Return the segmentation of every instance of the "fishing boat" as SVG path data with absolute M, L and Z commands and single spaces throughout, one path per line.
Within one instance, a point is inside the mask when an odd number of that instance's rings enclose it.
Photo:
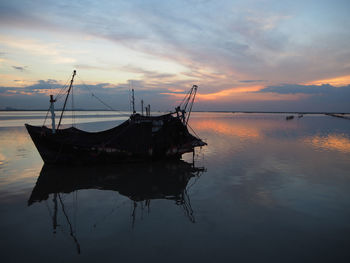
M 158 116 L 151 116 L 150 106 L 146 107 L 146 115 L 135 112 L 134 97 L 134 91 L 132 94 L 132 102 L 133 110 L 129 119 L 114 128 L 98 132 L 89 132 L 81 130 L 75 127 L 61 128 L 62 117 L 66 108 L 67 101 L 73 86 L 73 82 L 77 71 L 74 70 L 66 96 L 60 118 L 57 127 L 55 123 L 55 109 L 54 104 L 56 100 L 51 94 L 50 96 L 51 128 L 44 126 L 34 126 L 27 124 L 24 124 L 44 162 L 48 164 L 59 164 L 112 163 L 143 160 L 166 159 L 180 159 L 183 153 L 194 152 L 196 147 L 201 147 L 207 145 L 203 140 L 189 132 L 189 120 L 197 91 L 198 86 L 194 85 L 185 96 L 180 105 L 176 107 L 174 112 Z

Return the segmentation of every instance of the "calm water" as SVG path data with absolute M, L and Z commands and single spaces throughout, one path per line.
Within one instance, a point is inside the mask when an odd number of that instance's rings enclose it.
M 45 166 L 23 126 L 25 122 L 40 125 L 46 113 L 30 112 L 2 113 L 0 117 L 0 243 L 2 262 L 230 262 L 350 262 L 350 121 L 321 115 L 306 115 L 286 122 L 284 114 L 194 113 L 190 125 L 205 140 L 209 145 L 196 153 L 194 167 L 187 163 L 192 161 L 192 155 L 183 155 L 184 162 L 63 168 Z M 104 112 L 77 113 L 76 126 L 93 131 L 109 128 L 127 118 L 125 114 L 112 114 Z

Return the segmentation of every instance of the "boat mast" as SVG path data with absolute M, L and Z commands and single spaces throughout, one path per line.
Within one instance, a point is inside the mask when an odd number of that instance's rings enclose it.
M 194 102 L 196 95 L 198 87 L 197 85 L 193 85 L 189 92 L 188 92 L 183 100 L 178 107 L 175 108 L 178 119 L 179 117 L 183 123 L 183 124 L 187 126 L 190 116 Z M 187 108 L 189 109 L 188 114 L 186 117 Z
M 192 101 L 190 103 L 190 107 L 187 118 L 186 125 L 187 126 L 190 116 L 194 102 L 197 91 L 198 86 L 197 85 L 193 85 L 192 90 L 193 88 L 192 97 Z
M 136 113 L 135 108 L 135 102 L 134 93 L 134 89 L 132 89 L 132 104 L 133 114 L 135 114 Z
M 57 100 L 53 99 L 53 95 L 50 95 L 50 108 L 52 123 L 52 133 L 55 134 L 55 117 L 54 102 L 57 102 L 55 101 Z
M 57 130 L 59 129 L 62 119 L 65 109 L 68 98 L 73 85 L 74 78 L 76 74 L 76 70 L 74 70 L 73 73 L 72 78 L 70 82 L 70 84 L 64 104 L 61 114 L 58 126 L 57 125 Z
M 142 99 L 141 102 L 141 115 L 143 116 L 144 113 L 143 104 L 144 103 Z

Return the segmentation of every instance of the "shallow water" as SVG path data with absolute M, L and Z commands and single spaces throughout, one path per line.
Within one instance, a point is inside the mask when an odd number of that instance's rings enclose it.
M 18 112 L 0 116 L 0 242 L 2 262 L 94 262 L 98 261 L 111 262 L 235 262 L 350 262 L 350 171 L 350 121 L 322 115 L 308 115 L 288 121 L 283 114 L 193 113 L 190 125 L 209 145 L 196 152 L 194 168 L 185 163 L 162 163 L 73 168 L 53 168 L 45 166 L 23 126 L 24 122 L 41 124 L 46 113 L 26 113 Z M 126 119 L 125 113 L 111 115 L 104 112 L 88 112 L 76 119 L 76 127 L 93 131 L 109 128 Z M 192 154 L 182 156 L 185 162 L 192 163 Z

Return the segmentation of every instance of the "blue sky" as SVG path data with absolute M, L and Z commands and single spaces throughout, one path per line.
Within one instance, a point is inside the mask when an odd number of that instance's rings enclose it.
M 51 1 L 0 1 L 0 107 L 43 108 L 48 107 L 47 96 L 66 82 L 74 68 L 78 70 L 75 93 L 79 93 L 80 101 L 78 107 L 102 107 L 93 101 L 83 83 L 116 108 L 128 110 L 128 90 L 131 84 L 135 88 L 138 101 L 142 98 L 158 110 L 171 110 L 184 93 L 193 83 L 200 86 L 196 109 L 209 110 L 350 111 L 349 95 L 350 73 L 350 34 L 349 1 L 200 1 Z

